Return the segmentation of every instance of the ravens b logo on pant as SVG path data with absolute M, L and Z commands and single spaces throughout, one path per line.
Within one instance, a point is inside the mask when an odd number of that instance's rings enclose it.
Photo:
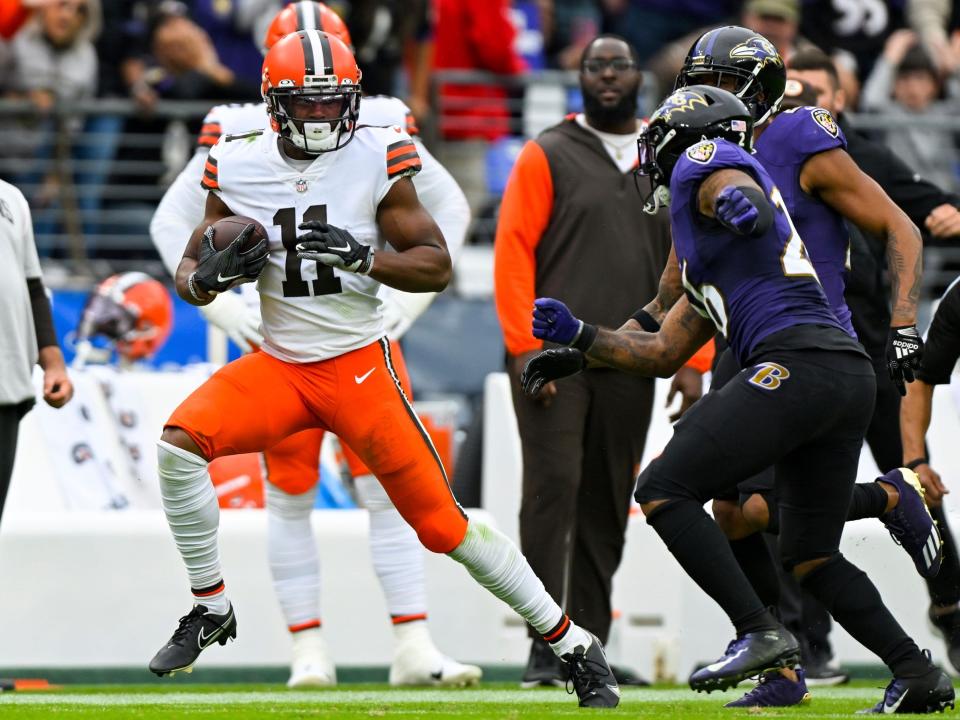
M 775 390 L 780 386 L 782 382 L 790 377 L 790 373 L 788 369 L 781 365 L 771 362 L 766 362 L 754 367 L 754 373 L 747 381 L 765 390 Z

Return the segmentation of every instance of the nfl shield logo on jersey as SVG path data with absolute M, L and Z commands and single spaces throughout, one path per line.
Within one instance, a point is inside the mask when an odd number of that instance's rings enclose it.
M 295 188 L 298 193 L 302 193 L 306 192 L 307 188 L 307 182 L 304 178 L 299 178 L 295 184 Z

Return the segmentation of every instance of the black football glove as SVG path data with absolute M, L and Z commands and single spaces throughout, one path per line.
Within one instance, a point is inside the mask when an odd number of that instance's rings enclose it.
M 923 351 L 923 341 L 915 325 L 892 327 L 889 332 L 886 354 L 888 371 L 892 380 L 902 396 L 906 394 L 905 382 L 913 382 L 920 367 Z
M 246 226 L 229 246 L 220 252 L 213 247 L 214 230 L 212 225 L 205 230 L 200 244 L 198 264 L 192 280 L 205 292 L 223 292 L 237 284 L 257 279 L 267 262 L 269 255 L 268 243 L 265 238 L 246 251 L 241 251 L 241 246 L 254 231 L 255 225 L 251 223 Z
M 347 230 L 319 221 L 308 221 L 299 225 L 300 229 L 309 231 L 297 237 L 298 242 L 296 249 L 299 258 L 316 261 L 328 266 L 364 275 L 368 275 L 373 265 L 374 249 L 357 241 Z
M 546 383 L 575 374 L 586 368 L 587 363 L 585 355 L 579 350 L 572 348 L 554 348 L 543 351 L 529 360 L 522 371 L 520 380 L 522 389 L 528 396 L 535 397 Z

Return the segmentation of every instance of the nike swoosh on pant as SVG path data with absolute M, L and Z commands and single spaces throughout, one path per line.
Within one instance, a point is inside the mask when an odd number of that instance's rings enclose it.
M 355 381 L 357 385 L 361 384 L 374 372 L 376 368 L 371 368 L 370 370 L 361 376 L 355 376 Z

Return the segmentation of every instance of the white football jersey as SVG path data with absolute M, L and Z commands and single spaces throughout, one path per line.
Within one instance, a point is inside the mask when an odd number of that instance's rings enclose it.
M 358 241 L 382 251 L 384 247 L 376 222 L 377 208 L 395 181 L 420 171 L 420 158 L 410 137 L 399 128 L 359 127 L 352 141 L 338 151 L 321 154 L 303 170 L 294 169 L 278 148 L 278 135 L 271 130 L 256 130 L 234 135 L 224 135 L 210 151 L 205 165 L 203 187 L 217 193 L 234 214 L 255 218 L 267 229 L 270 251 L 269 262 L 257 281 L 263 322 L 264 350 L 283 361 L 299 363 L 326 360 L 365 346 L 384 334 L 377 281 L 367 276 L 334 269 L 320 263 L 297 260 L 295 247 L 301 222 L 318 219 L 348 230 Z

